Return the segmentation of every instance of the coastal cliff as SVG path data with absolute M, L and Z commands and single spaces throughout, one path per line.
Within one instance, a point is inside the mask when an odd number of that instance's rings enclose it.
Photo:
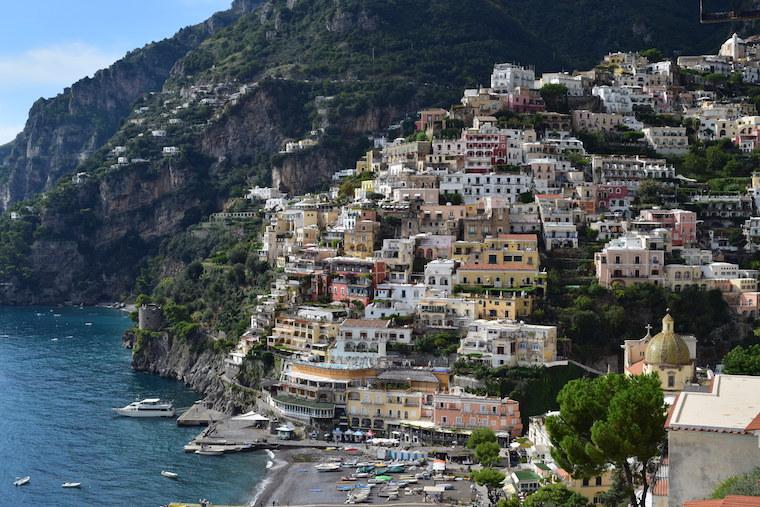
M 147 332 L 136 330 L 131 330 L 126 332 L 123 338 L 124 345 L 133 350 L 132 366 L 135 370 L 142 371 L 178 380 L 203 395 L 210 408 L 229 414 L 245 411 L 256 405 L 256 390 L 239 385 L 235 379 L 227 378 L 224 363 L 225 353 L 216 350 L 210 345 L 209 338 L 201 333 L 189 339 L 175 338 L 168 331 L 154 332 Z
M 52 188 L 60 178 L 70 173 L 91 156 L 117 132 L 129 114 L 134 103 L 146 94 L 160 91 L 179 60 L 213 34 L 231 24 L 242 15 L 258 7 L 259 1 L 236 2 L 233 9 L 218 13 L 205 22 L 181 30 L 174 36 L 132 51 L 109 67 L 75 83 L 53 98 L 37 100 L 32 106 L 24 129 L 12 142 L 0 147 L 0 167 L 4 175 L 0 182 L 0 209 L 5 209 L 14 202 L 20 201 Z

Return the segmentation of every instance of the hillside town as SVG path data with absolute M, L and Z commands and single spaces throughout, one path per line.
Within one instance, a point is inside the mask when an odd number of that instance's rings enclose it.
M 278 185 L 250 188 L 245 199 L 265 210 L 259 257 L 278 273 L 269 293 L 259 296 L 248 329 L 225 359 L 228 378 L 235 378 L 253 351 L 266 349 L 278 359 L 278 377 L 263 383 L 261 408 L 310 434 L 333 441 L 425 451 L 445 445 L 449 461 L 478 467 L 475 453 L 465 444 L 481 428 L 492 430 L 502 448 L 497 467 L 506 477 L 496 498 L 526 498 L 547 484 L 560 483 L 600 506 L 620 471 L 611 466 L 591 477 L 562 467 L 546 422 L 559 411 L 536 412 L 514 398 L 494 395 L 474 372 L 513 369 L 578 371 L 580 377 L 595 378 L 618 372 L 630 377 L 655 375 L 665 396 L 667 444 L 644 470 L 641 505 L 698 507 L 725 479 L 751 472 L 760 462 L 760 377 L 724 374 L 719 364 L 702 362 L 700 348 L 711 336 L 677 332 L 680 322 L 668 309 L 640 331 L 637 339 L 618 338 L 619 354 L 580 360 L 560 323 L 547 320 L 546 299 L 551 290 L 570 290 L 573 285 L 550 278 L 547 265 L 584 261 L 594 275 L 581 283 L 613 291 L 649 284 L 673 293 L 717 290 L 737 322 L 760 317 L 760 169 L 707 182 L 681 162 L 695 143 L 722 142 L 719 149 L 753 157 L 760 146 L 760 117 L 752 98 L 725 90 L 740 90 L 743 83 L 760 84 L 760 36 L 742 38 L 735 34 L 713 54 L 660 59 L 653 53 L 609 53 L 592 71 L 537 74 L 532 66 L 515 63 L 495 63 L 488 87 L 465 89 L 457 105 L 419 110 L 410 136 L 372 135 L 369 148 L 352 168 L 336 170 L 329 192 L 292 196 Z M 199 89 L 185 99 L 218 109 L 247 92 L 248 87 Z M 319 147 L 321 130 L 313 130 L 308 138 L 288 140 L 281 148 L 281 157 Z M 219 223 L 252 220 L 258 212 L 214 214 Z M 139 163 L 118 146 L 113 149 L 114 165 Z M 180 149 L 167 143 L 159 155 L 174 158 Z M 143 135 L 162 140 L 167 131 L 156 128 Z M 171 116 L 168 129 L 184 122 Z

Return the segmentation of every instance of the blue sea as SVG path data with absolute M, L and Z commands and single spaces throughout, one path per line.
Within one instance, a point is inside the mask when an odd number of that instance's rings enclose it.
M 121 506 L 158 506 L 173 501 L 197 502 L 202 497 L 215 503 L 244 504 L 251 499 L 266 473 L 267 454 L 253 453 L 218 456 L 201 456 L 183 453 L 183 447 L 201 429 L 177 427 L 173 419 L 144 420 L 116 417 L 110 408 L 126 405 L 137 398 L 158 397 L 175 400 L 175 407 L 188 407 L 199 397 L 179 382 L 133 371 L 130 367 L 130 352 L 121 347 L 121 333 L 132 324 L 122 311 L 97 308 L 0 307 L 0 506 L 81 506 L 98 505 Z M 13 487 L 16 477 L 31 475 L 30 485 Z M 162 470 L 175 471 L 181 478 L 175 481 L 160 476 Z M 61 489 L 61 483 L 82 482 L 82 489 Z

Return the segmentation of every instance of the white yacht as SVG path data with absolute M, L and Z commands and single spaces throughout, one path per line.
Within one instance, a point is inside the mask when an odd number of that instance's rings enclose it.
M 134 402 L 122 408 L 114 408 L 113 411 L 120 415 L 130 417 L 175 417 L 175 411 L 172 402 L 161 400 L 157 398 L 150 398 Z

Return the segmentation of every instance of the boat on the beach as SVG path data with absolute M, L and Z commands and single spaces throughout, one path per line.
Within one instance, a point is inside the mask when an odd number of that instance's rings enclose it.
M 66 482 L 62 484 L 62 488 L 71 489 L 75 488 L 79 488 L 81 487 L 81 483 L 77 482 Z
M 171 479 L 178 479 L 178 474 L 170 471 L 161 471 L 160 474 L 164 477 Z
M 342 468 L 341 467 L 339 463 L 320 463 L 322 464 L 315 465 L 315 467 L 314 468 L 320 472 L 331 472 L 338 471 Z
M 354 489 L 348 493 L 345 503 L 350 504 L 363 503 L 368 501 L 372 489 Z
M 158 398 L 150 398 L 134 402 L 122 408 L 113 408 L 112 410 L 117 414 L 122 416 L 131 417 L 147 418 L 152 417 L 174 417 L 175 411 L 172 402 L 162 400 Z
M 14 486 L 22 486 L 27 485 L 30 481 L 31 480 L 30 476 L 26 476 L 21 478 L 17 478 L 13 483 Z

